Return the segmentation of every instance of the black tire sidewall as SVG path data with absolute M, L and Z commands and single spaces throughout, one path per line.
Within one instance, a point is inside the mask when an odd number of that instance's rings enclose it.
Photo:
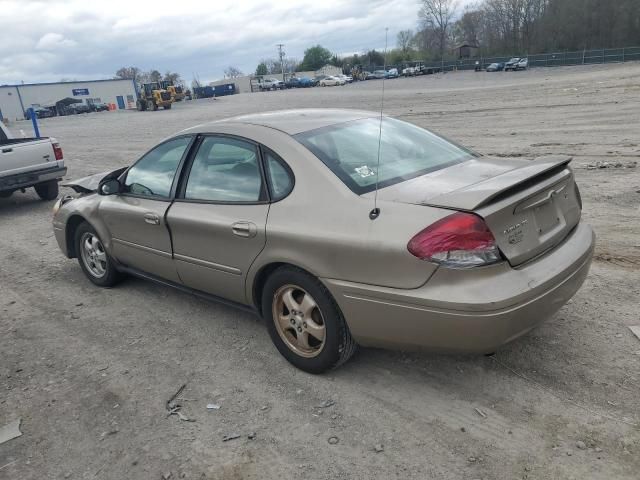
M 34 186 L 35 191 L 41 199 L 46 201 L 55 200 L 58 196 L 59 192 L 58 181 L 56 180 L 51 180 Z
M 77 227 L 74 236 L 74 246 L 78 261 L 83 272 L 90 281 L 96 285 L 103 287 L 110 287 L 114 285 L 120 280 L 122 275 L 117 269 L 113 260 L 105 249 L 105 253 L 107 258 L 107 266 L 105 276 L 98 278 L 92 275 L 89 271 L 83 260 L 81 252 L 82 247 L 81 242 L 82 235 L 85 233 L 91 233 L 99 238 L 104 247 L 103 241 L 92 226 L 88 223 L 84 222 Z
M 268 331 L 275 346 L 286 359 L 296 367 L 310 373 L 317 374 L 338 366 L 340 362 L 348 333 L 347 327 L 340 310 L 330 293 L 320 281 L 305 272 L 295 268 L 284 267 L 277 270 L 268 278 L 263 289 L 262 302 L 262 315 L 266 322 Z M 299 286 L 311 295 L 316 302 L 322 314 L 325 324 L 325 344 L 320 354 L 312 358 L 303 357 L 290 350 L 278 333 L 273 317 L 272 305 L 274 293 L 281 287 L 288 284 Z

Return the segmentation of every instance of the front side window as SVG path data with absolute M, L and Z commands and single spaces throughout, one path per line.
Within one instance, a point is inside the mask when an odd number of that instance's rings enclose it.
M 180 137 L 166 142 L 153 149 L 141 158 L 128 172 L 125 180 L 124 191 L 132 194 L 152 197 L 165 198 L 169 197 L 176 172 L 181 160 L 191 141 L 191 137 Z
M 319 158 L 328 167 L 355 193 L 362 194 L 374 190 L 377 182 L 380 188 L 404 181 L 472 158 L 474 154 L 426 130 L 406 122 L 390 118 L 384 118 L 380 137 L 380 118 L 368 118 L 331 126 L 298 134 L 294 137 Z M 380 157 L 378 169 L 378 149 L 380 149 Z
M 261 200 L 262 194 L 262 176 L 260 171 L 258 149 L 254 144 L 240 140 L 231 138 L 210 136 L 204 138 L 193 161 L 186 185 L 184 198 L 188 200 L 223 202 L 257 202 Z

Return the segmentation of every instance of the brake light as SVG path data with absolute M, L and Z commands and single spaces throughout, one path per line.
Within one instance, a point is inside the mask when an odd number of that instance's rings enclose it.
M 418 233 L 410 240 L 407 246 L 409 253 L 421 259 L 435 262 L 445 266 L 456 268 L 466 268 L 490 264 L 502 260 L 493 235 L 482 218 L 474 214 L 458 212 L 441 219 Z
M 63 159 L 63 153 L 62 149 L 58 143 L 52 143 L 54 154 L 56 161 L 64 160 Z

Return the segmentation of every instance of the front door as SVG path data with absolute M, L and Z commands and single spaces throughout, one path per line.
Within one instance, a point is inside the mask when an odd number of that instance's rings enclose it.
M 124 98 L 123 96 L 116 96 L 118 107 L 120 109 L 125 109 L 125 105 Z
M 113 254 L 118 261 L 129 267 L 175 282 L 179 280 L 172 257 L 171 239 L 166 220 L 166 214 L 171 202 L 173 185 L 181 160 L 186 154 L 192 139 L 191 135 L 172 139 L 158 146 L 146 154 L 124 174 L 122 194 L 105 196 L 98 207 L 111 235 Z
M 182 282 L 187 286 L 240 303 L 248 303 L 245 293 L 245 282 L 247 271 L 266 243 L 265 229 L 269 205 L 257 146 L 248 141 L 222 136 L 204 136 L 188 170 L 188 176 L 167 215 L 167 222 L 172 233 L 175 264 Z

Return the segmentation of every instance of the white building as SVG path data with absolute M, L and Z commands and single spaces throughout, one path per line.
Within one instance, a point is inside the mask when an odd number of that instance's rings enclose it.
M 59 101 L 65 98 L 74 98 L 85 103 L 100 103 L 113 104 L 115 109 L 131 109 L 136 108 L 137 93 L 133 80 L 110 79 L 108 80 L 98 80 L 63 82 L 34 84 L 4 85 L 0 86 L 0 117 L 12 121 L 25 119 L 25 110 L 31 107 L 53 107 Z

